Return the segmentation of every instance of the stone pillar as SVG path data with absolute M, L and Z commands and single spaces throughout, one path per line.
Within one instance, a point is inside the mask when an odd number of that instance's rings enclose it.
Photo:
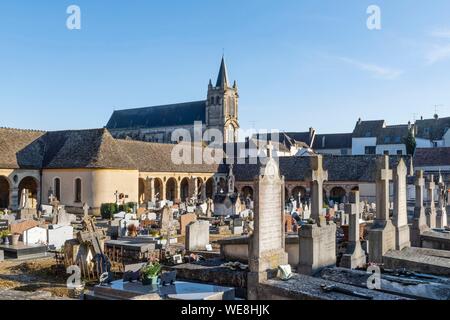
M 161 184 L 161 188 L 159 189 L 161 189 L 160 200 L 164 201 L 167 200 L 167 196 L 166 192 L 167 188 L 166 185 L 167 181 L 163 181 Z
M 416 204 L 415 204 L 413 224 L 411 230 L 411 243 L 413 247 L 421 247 L 421 235 L 424 232 L 430 230 L 426 223 L 426 218 L 424 204 L 424 188 L 425 184 L 424 173 L 422 169 L 416 173 L 416 178 L 415 187 L 416 191 L 415 200 Z
M 400 250 L 411 246 L 410 237 L 410 232 L 408 223 L 407 208 L 407 189 L 406 184 L 407 168 L 405 163 L 402 158 L 394 170 L 394 208 L 393 223 L 395 228 L 396 238 L 396 242 L 395 249 Z
M 359 210 L 360 204 L 360 195 L 359 191 L 351 191 L 349 194 L 349 199 L 350 203 L 345 205 L 345 211 L 349 216 L 349 241 L 346 252 L 343 256 L 341 260 L 340 266 L 344 268 L 353 269 L 364 267 L 367 261 L 366 255 L 364 251 L 361 246 L 360 237 Z
M 312 224 L 303 225 L 299 232 L 299 264 L 297 270 L 300 274 L 314 275 L 324 268 L 336 265 L 336 225 L 332 222 L 326 222 L 325 218 L 322 214 L 323 202 L 323 181 L 328 178 L 328 172 L 323 169 L 323 157 L 321 155 L 311 158 L 312 175 L 311 184 L 311 212 L 312 218 L 316 221 Z
M 436 228 L 436 216 L 435 197 L 435 193 L 436 185 L 434 181 L 434 175 L 430 175 L 428 184 L 427 185 L 428 194 L 429 206 L 426 210 L 426 219 L 428 227 L 432 229 Z
M 207 199 L 206 192 L 206 182 L 203 182 L 202 186 L 201 187 L 201 199 L 204 203 Z
M 185 200 L 183 199 L 181 199 L 181 184 L 176 178 L 175 180 L 175 201 L 181 200 Z
M 213 193 L 212 197 L 214 198 L 217 193 L 217 183 L 218 183 L 214 177 L 213 179 Z
M 150 201 L 153 203 L 156 203 L 155 186 L 155 178 L 149 178 L 150 197 Z
M 376 195 L 376 218 L 372 227 L 369 233 L 369 262 L 382 263 L 384 254 L 391 250 L 395 250 L 395 229 L 389 216 L 390 203 L 389 198 L 389 190 L 390 182 L 393 177 L 393 172 L 389 168 L 389 156 L 385 155 L 384 157 L 377 159 Z
M 447 189 L 442 177 L 441 173 L 439 177 L 439 182 L 438 187 L 439 185 L 439 191 L 438 206 L 436 220 L 436 227 L 442 229 L 448 226 L 448 220 L 446 206 L 445 202 L 446 190 Z

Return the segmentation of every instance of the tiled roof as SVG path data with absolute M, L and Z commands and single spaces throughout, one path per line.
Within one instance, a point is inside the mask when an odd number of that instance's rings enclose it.
M 128 129 L 151 128 L 167 127 L 189 125 L 193 125 L 195 121 L 206 122 L 206 100 L 191 102 L 184 103 L 158 106 L 114 111 L 106 127 L 109 129 Z
M 415 167 L 436 166 L 436 167 L 443 166 L 450 166 L 450 147 L 442 147 L 440 148 L 417 148 L 415 152 L 414 159 L 414 163 Z
M 352 148 L 352 133 L 345 133 L 343 134 L 320 134 L 316 135 L 313 146 L 313 150 L 336 149 L 347 149 Z
M 416 120 L 416 125 L 417 133 L 415 137 L 430 140 L 441 140 L 446 132 L 450 127 L 450 117 L 445 118 L 439 118 L 420 120 Z
M 324 168 L 328 171 L 329 177 L 329 181 L 337 181 L 374 182 L 376 178 L 376 160 L 383 156 L 365 155 L 363 156 L 324 156 Z M 311 175 L 310 157 L 282 157 L 278 159 L 279 161 L 280 171 L 287 181 L 307 181 Z M 234 171 L 237 181 L 253 181 L 259 175 L 261 166 L 260 164 L 238 164 L 234 166 Z M 390 169 L 397 165 L 401 157 L 399 156 L 390 156 Z M 408 168 L 410 167 L 410 157 L 403 157 Z
M 42 146 L 39 142 L 39 139 L 46 133 L 42 131 L 22 130 L 16 129 L 0 128 L 0 168 L 8 169 L 29 168 L 29 169 L 40 168 L 42 164 L 43 152 Z
M 408 136 L 409 130 L 409 129 L 408 125 L 400 125 L 396 126 L 388 126 L 382 129 L 379 134 L 377 138 L 377 144 L 379 145 L 402 144 L 404 144 L 404 139 Z
M 378 137 L 381 132 L 381 130 L 385 125 L 385 121 L 383 120 L 377 120 L 373 121 L 358 121 L 353 132 L 353 138 L 377 137 Z

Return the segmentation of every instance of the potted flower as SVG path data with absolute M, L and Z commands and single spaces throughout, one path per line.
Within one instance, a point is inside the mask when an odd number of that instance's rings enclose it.
M 17 246 L 19 241 L 20 235 L 19 233 L 13 233 L 15 234 L 11 235 L 11 245 L 16 246 Z
M 161 272 L 162 267 L 161 266 L 159 262 L 155 261 L 156 262 L 151 262 L 145 266 L 141 269 L 142 283 L 144 286 L 149 285 L 157 285 L 158 283 L 158 278 Z
M 131 237 L 137 237 L 138 235 L 138 229 L 136 225 L 132 224 L 130 224 L 127 229 L 128 231 L 128 235 Z
M 6 230 L 2 232 L 1 231 L 0 235 L 3 240 L 3 242 L 5 245 L 9 245 L 10 243 L 9 239 L 10 233 L 10 232 Z

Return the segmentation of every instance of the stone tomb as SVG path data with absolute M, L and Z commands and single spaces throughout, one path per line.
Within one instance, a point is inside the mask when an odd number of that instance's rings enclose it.
M 349 231 L 349 241 L 346 252 L 343 256 L 341 260 L 340 266 L 344 268 L 354 269 L 363 267 L 366 263 L 366 255 L 364 251 L 361 246 L 360 237 L 359 214 L 359 191 L 353 191 L 350 197 L 351 204 L 345 204 L 346 213 L 350 216 Z
M 39 225 L 39 222 L 34 220 L 20 220 L 22 221 L 17 221 L 11 224 L 10 227 L 11 234 L 18 234 L 22 235 L 26 230 L 33 228 Z
M 26 245 L 19 241 L 18 245 L 12 246 L 14 245 L 0 245 L 0 251 L 4 251 L 4 257 L 6 258 L 23 260 L 28 259 L 39 258 L 47 256 L 47 247 L 44 245 Z
M 29 245 L 43 244 L 47 245 L 47 229 L 39 227 L 35 227 L 25 231 L 23 234 L 23 240 L 24 244 Z
M 190 223 L 186 228 L 186 250 L 193 251 L 199 250 L 204 251 L 206 250 L 206 246 L 210 243 L 209 240 L 209 233 L 210 225 L 209 221 L 201 220 L 203 221 L 195 221 Z
M 391 250 L 395 250 L 395 229 L 389 216 L 389 210 L 390 206 L 389 199 L 389 184 L 393 177 L 393 172 L 389 168 L 389 157 L 385 155 L 382 159 L 377 159 L 376 198 L 377 213 L 376 218 L 369 233 L 369 262 L 382 263 L 384 254 Z
M 188 300 L 192 301 L 199 300 L 235 300 L 235 290 L 234 288 L 205 284 L 180 281 L 176 281 L 173 285 L 163 286 L 152 285 L 144 286 L 139 282 L 125 282 L 122 280 L 117 280 L 108 285 L 100 286 L 96 286 L 91 294 L 86 295 L 86 299 L 113 300 Z
M 47 243 L 49 247 L 49 248 L 58 250 L 62 248 L 67 240 L 75 239 L 74 238 L 74 229 L 72 226 L 68 226 L 50 225 L 47 231 Z
M 297 269 L 299 273 L 307 275 L 312 275 L 320 271 L 322 268 L 336 265 L 336 225 L 332 222 L 326 222 L 322 213 L 323 203 L 323 182 L 328 179 L 328 172 L 323 169 L 323 157 L 321 155 L 311 158 L 312 173 L 310 182 L 311 186 L 311 217 L 315 223 L 302 226 L 299 232 L 299 264 Z
M 254 231 L 250 239 L 249 248 L 249 266 L 250 272 L 248 275 L 248 298 L 252 300 L 258 300 L 258 284 L 265 281 L 269 278 L 268 272 L 288 263 L 288 257 L 285 251 L 284 212 L 284 177 L 280 176 L 278 163 L 271 157 L 271 150 L 268 150 L 269 157 L 266 165 L 262 166 L 260 175 L 257 178 L 255 184 L 255 208 Z

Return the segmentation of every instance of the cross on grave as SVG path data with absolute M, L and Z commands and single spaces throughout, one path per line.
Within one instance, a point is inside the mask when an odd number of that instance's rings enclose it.
M 272 143 L 272 141 L 269 141 L 266 147 L 267 151 L 267 156 L 268 158 L 272 158 L 273 157 L 273 153 L 274 147 Z
M 429 181 L 427 186 L 428 188 L 429 194 L 430 206 L 431 208 L 435 208 L 435 196 L 434 192 L 436 187 L 436 183 L 434 181 L 434 175 L 430 175 Z
M 393 171 L 389 167 L 389 156 L 385 155 L 382 160 L 378 160 L 377 171 L 376 191 L 377 197 L 377 201 L 376 205 L 377 211 L 377 220 L 382 220 L 386 221 L 389 220 L 389 212 L 390 208 L 389 197 L 389 190 L 390 182 L 393 178 Z
M 322 212 L 323 204 L 323 183 L 328 180 L 328 171 L 323 169 L 323 156 L 319 155 L 311 158 L 312 173 L 311 186 L 312 201 L 311 204 L 311 218 L 315 220 L 316 222 L 320 223 L 320 217 Z
M 84 203 L 83 207 L 84 217 L 85 219 L 89 217 L 89 210 L 90 208 L 88 204 L 86 203 Z
M 80 242 L 83 243 L 89 243 L 92 248 L 93 248 L 95 254 L 103 254 L 103 250 L 101 244 L 101 239 L 102 239 L 104 235 L 103 233 L 96 230 L 95 224 L 93 220 L 88 218 L 89 219 L 84 219 L 83 224 L 86 230 L 86 231 L 79 232 L 77 237 Z
M 426 214 L 427 224 L 431 229 L 436 228 L 436 215 L 435 198 L 435 194 L 436 184 L 434 181 L 434 175 L 430 175 L 429 178 L 429 182 L 427 183 L 428 195 L 430 204 Z
M 415 204 L 416 208 L 423 208 L 424 196 L 424 187 L 425 185 L 424 172 L 425 171 L 421 170 L 416 173 L 415 189 L 416 199 Z
M 50 194 L 49 199 L 49 204 L 51 204 L 56 200 L 57 200 L 55 196 L 52 194 L 54 193 Z

